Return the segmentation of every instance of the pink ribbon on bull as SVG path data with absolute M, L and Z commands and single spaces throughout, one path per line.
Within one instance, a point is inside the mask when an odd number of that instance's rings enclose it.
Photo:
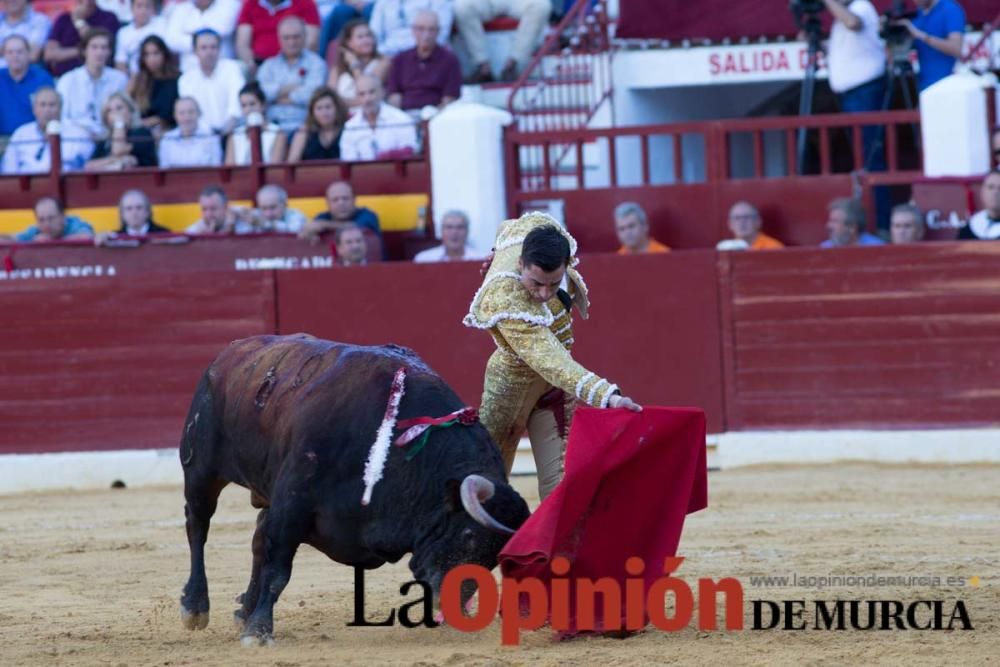
M 406 459 L 410 460 L 423 448 L 433 430 L 447 428 L 456 424 L 467 426 L 478 422 L 478 412 L 476 408 L 469 406 L 440 417 L 418 417 L 398 421 L 396 425 L 405 431 L 395 439 L 396 447 L 402 447 L 416 441 L 407 453 Z

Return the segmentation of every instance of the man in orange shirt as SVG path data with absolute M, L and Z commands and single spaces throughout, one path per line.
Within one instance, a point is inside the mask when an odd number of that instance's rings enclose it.
M 757 208 L 745 201 L 739 201 L 732 206 L 728 215 L 728 225 L 735 239 L 741 240 L 746 243 L 749 250 L 763 250 L 783 248 L 785 244 L 761 232 L 761 218 Z
M 663 253 L 671 251 L 669 247 L 650 238 L 648 220 L 646 213 L 639 204 L 632 202 L 626 202 L 617 206 L 614 212 L 616 233 L 622 245 L 617 252 L 623 254 Z

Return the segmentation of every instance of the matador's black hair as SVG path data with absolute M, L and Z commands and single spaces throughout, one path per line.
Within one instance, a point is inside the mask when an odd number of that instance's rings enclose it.
M 521 259 L 524 266 L 536 266 L 546 272 L 551 272 L 568 265 L 570 258 L 570 246 L 568 241 L 562 233 L 552 225 L 546 225 L 536 228 L 527 234 L 522 246 Z

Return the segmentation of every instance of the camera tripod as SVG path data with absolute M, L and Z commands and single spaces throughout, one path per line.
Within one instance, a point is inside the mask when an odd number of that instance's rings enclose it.
M 821 27 L 819 17 L 814 14 L 807 17 L 802 24 L 802 28 L 806 32 L 808 45 L 807 66 L 800 93 L 799 116 L 805 116 L 810 115 L 812 111 L 818 65 L 818 55 L 821 51 Z M 803 175 L 807 149 L 807 128 L 800 127 L 797 134 L 797 174 Z

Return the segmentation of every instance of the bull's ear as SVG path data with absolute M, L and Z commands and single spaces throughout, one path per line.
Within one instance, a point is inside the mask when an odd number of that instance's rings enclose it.
M 460 492 L 461 482 L 455 479 L 449 479 L 446 483 L 445 505 L 449 512 L 455 512 L 463 509 Z

